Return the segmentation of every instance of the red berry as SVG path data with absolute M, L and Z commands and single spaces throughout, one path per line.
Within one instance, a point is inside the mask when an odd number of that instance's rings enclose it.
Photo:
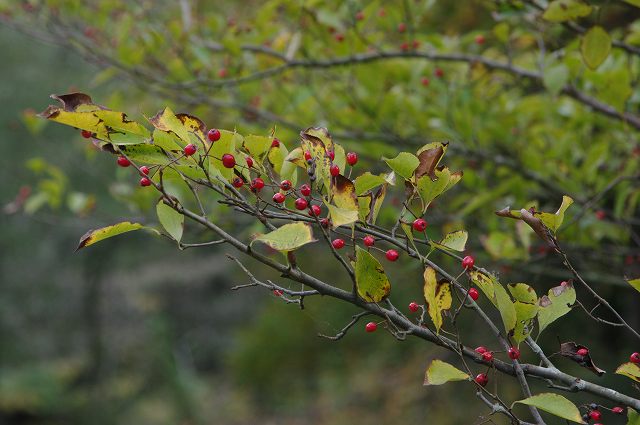
M 380 8 L 382 9 L 379 9 L 378 14 L 379 17 L 385 17 L 386 15 L 386 10 L 384 8 Z
M 309 210 L 309 214 L 312 216 L 319 216 L 321 213 L 321 207 L 318 205 L 312 205 Z
M 565 287 L 569 284 L 568 283 L 567 281 L 562 281 L 560 284 L 560 286 Z
M 477 289 L 475 288 L 470 288 L 468 292 L 469 296 L 475 301 L 477 301 L 479 297 L 479 293 Z
M 640 353 L 636 352 L 635 352 L 630 355 L 630 360 L 632 363 L 636 363 L 636 364 L 640 363 Z
M 412 44 L 412 48 L 414 49 L 418 49 L 420 45 L 420 42 L 417 40 L 413 40 Z
M 400 45 L 400 49 L 403 51 L 408 51 L 409 49 L 409 44 L 408 42 L 404 42 Z
M 232 185 L 236 188 L 240 188 L 244 185 L 244 181 L 240 178 L 239 177 L 235 177 L 232 182 Z
M 483 353 L 482 352 L 482 357 L 484 361 L 489 362 L 491 362 L 493 359 L 493 354 L 491 351 L 487 351 Z
M 306 160 L 310 160 L 312 157 L 311 153 L 309 151 L 305 151 L 304 154 L 305 161 Z
M 583 357 L 589 354 L 589 350 L 585 348 L 581 348 L 577 350 L 576 354 Z
M 283 295 L 283 291 L 278 289 L 274 289 L 273 292 L 273 294 L 277 297 L 281 297 Z
M 484 35 L 480 34 L 475 37 L 475 43 L 479 45 L 480 45 L 484 44 L 485 40 L 485 39 Z
M 392 249 L 388 249 L 390 250 L 386 251 L 386 258 L 390 261 L 394 262 L 398 259 L 399 255 L 397 251 Z
M 599 210 L 595 212 L 595 215 L 598 220 L 604 220 L 606 217 L 606 212 L 603 210 Z
M 140 180 L 140 185 L 144 187 L 150 186 L 151 184 L 151 180 L 147 177 L 142 177 Z
M 278 138 L 274 138 L 272 141 L 271 147 L 274 148 L 276 148 L 280 146 L 280 142 Z
M 218 141 L 221 137 L 221 132 L 217 129 L 210 129 L 207 134 L 208 139 L 212 142 Z
M 625 411 L 624 410 L 622 407 L 617 406 L 615 407 L 614 407 L 610 410 L 615 414 L 621 414 Z
M 333 151 L 327 151 L 327 155 L 330 159 L 332 162 L 335 158 L 335 152 Z
M 123 156 L 119 156 L 117 159 L 117 164 L 122 167 L 128 167 L 132 164 L 131 163 L 128 158 L 127 158 Z
M 435 76 L 439 78 L 442 78 L 444 75 L 444 71 L 440 68 L 436 68 L 435 71 Z
M 374 245 L 375 244 L 375 240 L 373 236 L 368 235 L 363 238 L 363 242 L 365 246 L 369 247 Z
M 334 35 L 335 40 L 339 42 L 345 41 L 344 40 L 345 37 L 343 33 L 338 33 Z
M 150 171 L 148 167 L 146 166 L 141 166 L 139 169 L 141 175 L 148 175 Z
M 261 190 L 265 185 L 264 181 L 260 177 L 253 179 L 251 183 L 251 189 L 255 192 Z
M 189 144 L 184 147 L 183 151 L 186 156 L 192 156 L 197 150 L 197 149 L 196 145 L 192 144 Z
M 489 351 L 486 347 L 482 346 L 478 346 L 474 351 L 479 354 L 482 354 Z
M 245 159 L 248 167 L 250 168 L 253 167 L 253 159 L 249 156 L 248 155 Z
M 272 198 L 275 203 L 282 203 L 284 202 L 286 198 L 282 193 L 278 192 L 273 195 L 273 198 Z
M 462 266 L 464 269 L 468 269 L 473 268 L 475 261 L 474 257 L 470 256 L 465 256 L 462 261 Z
M 422 232 L 425 230 L 427 226 L 427 222 L 423 219 L 421 218 L 415 219 L 412 225 L 414 230 L 418 232 Z
M 231 154 L 224 154 L 222 157 L 222 163 L 224 167 L 229 168 L 234 168 L 236 163 L 235 161 L 235 157 Z
M 416 303 L 415 302 L 411 302 L 408 307 L 411 312 L 417 312 L 419 309 L 419 305 Z
M 86 130 L 82 130 L 81 133 L 82 137 L 87 138 L 91 138 L 93 135 L 94 134 L 90 131 Z
M 516 347 L 510 347 L 508 350 L 508 355 L 511 359 L 515 360 L 519 359 L 520 355 L 520 352 L 518 348 Z
M 486 386 L 488 382 L 488 378 L 486 374 L 484 373 L 479 373 L 475 378 L 475 382 L 479 385 L 483 387 L 485 387 Z
M 407 28 L 405 23 L 400 23 L 398 26 L 398 32 L 403 33 L 405 32 Z
M 287 191 L 291 189 L 292 185 L 290 181 L 288 180 L 283 180 L 280 184 L 280 189 Z
M 227 69 L 225 68 L 221 68 L 218 72 L 217 74 L 219 78 L 225 78 L 228 74 Z
M 303 198 L 297 198 L 295 202 L 295 208 L 299 210 L 303 210 L 307 208 L 308 204 L 307 200 Z
M 345 243 L 343 239 L 337 238 L 332 241 L 332 246 L 336 249 L 340 249 L 344 247 Z
M 322 218 L 320 221 L 320 225 L 324 228 L 328 228 L 330 223 L 328 218 Z
M 309 185 L 305 184 L 304 184 L 300 187 L 300 191 L 303 196 L 310 196 L 311 192 L 311 189 Z
M 430 82 L 428 78 L 424 77 L 421 80 L 421 84 L 426 87 L 427 86 L 428 86 Z
M 597 421 L 601 419 L 602 415 L 600 411 L 598 410 L 592 410 L 589 412 L 589 416 L 592 420 Z
M 355 16 L 355 19 L 359 21 L 363 20 L 365 16 L 364 17 L 364 13 L 362 11 L 358 11 Z
M 358 157 L 356 153 L 354 152 L 349 152 L 348 154 L 347 152 L 346 159 L 347 163 L 351 166 L 353 166 L 357 163 L 358 159 Z
M 340 170 L 338 166 L 336 165 L 332 165 L 330 168 L 330 174 L 335 177 L 336 175 L 337 177 L 340 173 Z
M 374 322 L 370 322 L 366 324 L 365 328 L 366 332 L 372 333 L 370 332 L 375 332 L 377 328 L 377 324 Z

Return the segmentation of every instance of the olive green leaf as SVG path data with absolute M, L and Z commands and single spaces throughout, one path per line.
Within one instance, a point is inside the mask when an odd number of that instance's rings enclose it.
M 356 245 L 356 255 L 355 268 L 356 286 L 358 294 L 362 299 L 368 302 L 379 302 L 385 299 L 389 294 L 391 289 L 389 280 L 385 273 L 383 267 L 379 262 L 372 254 Z
M 76 251 L 104 240 L 120 234 L 144 228 L 143 224 L 133 223 L 126 221 L 128 222 L 123 222 L 97 229 L 91 230 L 86 233 L 81 237 Z
M 627 421 L 627 425 L 640 425 L 640 414 L 635 410 L 629 407 L 627 409 L 627 417 L 628 415 Z M 640 3 L 639 1 L 638 7 L 640 7 Z
M 542 16 L 545 20 L 553 22 L 562 22 L 582 17 L 588 16 L 592 12 L 592 7 L 581 0 L 555 0 L 550 2 Z
M 459 230 L 452 232 L 448 233 L 443 239 L 438 242 L 429 242 L 433 247 L 437 247 L 445 249 L 457 251 L 461 252 L 465 250 L 466 243 L 468 239 L 468 232 L 464 230 Z
M 419 159 L 414 155 L 410 153 L 406 152 L 400 152 L 396 157 L 391 159 L 387 158 L 382 158 L 394 172 L 399 175 L 408 180 L 413 176 L 414 172 L 420 163 Z
M 470 376 L 466 373 L 460 370 L 454 366 L 441 360 L 435 359 L 430 364 L 425 372 L 424 385 L 441 385 L 448 382 L 454 381 L 471 380 Z
M 159 201 L 156 206 L 156 210 L 158 218 L 162 226 L 171 237 L 178 242 L 181 240 L 184 228 L 184 216 L 163 202 L 164 201 Z
M 292 223 L 286 224 L 271 232 L 257 237 L 251 242 L 251 245 L 256 242 L 261 242 L 278 251 L 292 251 L 301 247 L 309 243 L 315 242 L 311 226 L 302 222 Z
M 343 175 L 340 174 L 332 178 L 332 186 L 331 184 L 332 199 L 333 203 L 340 208 L 353 211 L 358 211 L 358 202 L 356 196 L 355 187 L 353 182 Z
M 616 374 L 624 375 L 637 382 L 640 382 L 640 367 L 637 363 L 628 362 L 619 366 L 615 371 Z
M 547 295 L 542 296 L 538 302 L 539 307 L 538 316 L 539 334 L 551 323 L 571 311 L 571 306 L 576 302 L 576 292 L 571 281 L 568 281 L 562 285 L 551 288 Z
M 450 282 L 443 280 L 437 281 L 436 276 L 436 272 L 432 267 L 427 267 L 423 275 L 424 279 L 424 287 L 423 289 L 425 301 L 427 302 L 428 311 L 429 315 L 433 322 L 437 332 L 441 329 L 443 322 L 442 316 L 443 312 L 450 309 L 452 304 L 451 286 Z
M 331 224 L 334 229 L 341 226 L 346 225 L 352 224 L 358 220 L 358 211 L 349 209 L 342 208 L 329 204 L 327 204 Z
M 611 50 L 611 38 L 607 32 L 600 26 L 594 26 L 585 33 L 582 39 L 581 48 L 582 57 L 586 65 L 593 70 L 597 69 L 607 58 Z
M 640 292 L 640 278 L 636 278 L 634 279 L 625 279 L 629 285 L 630 285 L 635 289 Z
M 384 176 L 375 175 L 370 173 L 371 172 L 367 172 L 357 177 L 354 181 L 356 195 L 360 196 L 372 189 L 385 183 L 386 181 Z
M 524 303 L 528 303 L 532 304 L 537 302 L 538 298 L 536 292 L 532 287 L 525 283 L 512 283 L 507 285 L 509 292 L 515 301 L 519 301 Z
M 472 271 L 470 274 L 471 280 L 484 292 L 487 297 L 499 311 L 507 334 L 511 334 L 516 326 L 517 316 L 515 307 L 505 288 L 499 283 L 495 276 L 486 274 L 478 271 Z
M 512 406 L 518 403 L 536 407 L 537 408 L 558 417 L 577 423 L 584 424 L 579 409 L 571 401 L 560 395 L 552 393 L 543 393 L 525 399 L 514 402 Z

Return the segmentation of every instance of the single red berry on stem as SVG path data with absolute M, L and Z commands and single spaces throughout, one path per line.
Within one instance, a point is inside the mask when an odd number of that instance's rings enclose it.
M 259 177 L 252 180 L 251 187 L 252 190 L 257 191 L 261 190 L 265 185 L 264 181 L 260 178 Z
M 597 421 L 601 419 L 602 415 L 600 411 L 598 410 L 592 410 L 589 412 L 589 416 L 592 420 Z
M 236 188 L 240 188 L 244 185 L 244 181 L 240 178 L 239 177 L 235 177 L 232 182 L 232 185 Z
M 480 34 L 476 36 L 474 41 L 475 41 L 476 44 L 480 45 L 484 44 L 486 40 L 485 39 L 484 35 Z
M 603 210 L 599 210 L 595 212 L 595 215 L 598 220 L 604 220 L 606 217 L 606 212 Z
M 400 49 L 403 51 L 408 51 L 409 49 L 409 43 L 407 42 L 403 42 L 402 44 L 401 42 Z
M 482 357 L 484 361 L 489 362 L 491 362 L 493 359 L 493 354 L 491 351 L 487 351 L 483 353 L 482 352 Z
M 141 166 L 139 169 L 141 175 L 148 175 L 150 171 L 148 167 L 146 166 Z
M 412 48 L 414 49 L 418 49 L 420 45 L 420 42 L 417 40 L 413 40 L 412 44 Z
M 295 208 L 299 210 L 303 210 L 307 208 L 308 204 L 307 200 L 303 198 L 297 198 L 295 202 Z
M 363 238 L 363 242 L 365 246 L 369 247 L 374 245 L 375 244 L 375 240 L 373 236 L 368 235 Z
M 330 223 L 329 219 L 327 218 L 322 218 L 320 221 L 320 225 L 324 228 L 328 228 Z
M 82 137 L 87 138 L 91 138 L 93 134 L 91 131 L 86 130 L 82 130 L 81 133 Z
M 280 142 L 278 138 L 274 138 L 272 141 L 271 147 L 274 148 L 276 148 L 280 146 Z
M 333 151 L 327 151 L 327 155 L 330 159 L 332 162 L 335 158 L 335 152 Z
M 630 355 L 630 360 L 631 362 L 636 364 L 640 363 L 640 353 L 636 352 L 635 352 Z
M 508 355 L 511 359 L 515 360 L 519 359 L 520 355 L 520 350 L 516 347 L 510 347 L 508 351 Z
M 280 189 L 287 191 L 291 189 L 292 185 L 291 181 L 287 180 L 283 180 L 280 184 Z
M 622 407 L 616 406 L 617 407 L 613 407 L 611 411 L 615 414 L 621 414 L 625 411 L 624 410 Z
M 144 187 L 150 186 L 151 184 L 151 180 L 147 177 L 142 177 L 140 180 L 140 185 Z
M 422 219 L 423 218 L 419 218 L 415 220 L 414 221 L 412 225 L 414 230 L 418 232 L 422 232 L 427 228 L 427 224 L 426 220 Z
M 345 245 L 345 243 L 343 239 L 337 238 L 332 241 L 332 245 L 336 250 L 343 248 Z
M 184 147 L 183 151 L 185 156 L 191 156 L 196 153 L 197 149 L 196 145 L 192 144 L 189 144 Z
M 430 81 L 428 78 L 424 77 L 421 80 L 421 84 L 426 87 L 427 86 L 429 85 Z
M 224 154 L 221 159 L 222 159 L 222 163 L 224 167 L 229 168 L 234 168 L 236 164 L 235 157 L 231 154 Z
M 311 189 L 309 185 L 305 184 L 304 184 L 300 187 L 300 191 L 303 196 L 310 196 L 311 194 Z
M 436 68 L 434 73 L 436 77 L 441 78 L 444 76 L 444 71 L 440 68 Z
M 228 74 L 228 72 L 226 68 L 221 68 L 218 72 L 217 74 L 219 78 L 225 78 Z
M 406 31 L 407 27 L 405 23 L 400 23 L 398 26 L 398 32 L 403 33 Z
M 340 42 L 344 41 L 345 35 L 341 33 L 336 33 L 334 36 L 335 40 L 339 42 Z
M 363 20 L 365 16 L 363 12 L 362 11 L 358 11 L 355 16 L 355 19 L 359 21 Z
M 577 350 L 576 354 L 583 357 L 589 354 L 589 350 L 585 348 L 581 348 Z
M 309 210 L 309 214 L 312 216 L 319 216 L 321 213 L 321 207 L 318 205 L 312 205 Z
M 117 164 L 122 167 L 128 167 L 132 164 L 131 163 L 128 158 L 127 158 L 123 156 L 119 156 L 117 159 Z
M 306 160 L 310 160 L 312 157 L 311 153 L 309 151 L 305 151 L 304 154 L 305 161 Z
M 375 332 L 377 328 L 377 324 L 374 322 L 370 322 L 365 325 L 365 329 L 367 333 Z
M 346 159 L 347 163 L 351 166 L 354 166 L 358 161 L 358 157 L 356 153 L 354 152 L 349 152 L 348 154 L 347 152 Z
M 208 139 L 212 142 L 218 141 L 221 137 L 221 134 L 219 130 L 217 129 L 210 129 L 207 134 Z
M 417 312 L 419 309 L 419 305 L 416 303 L 415 302 L 411 302 L 408 307 L 411 312 Z
M 253 167 L 253 161 L 252 157 L 248 156 L 245 159 L 248 167 L 250 168 Z
M 488 382 L 488 378 L 486 374 L 484 373 L 479 373 L 475 378 L 475 382 L 479 385 L 483 387 L 485 387 L 486 386 Z
M 474 351 L 479 354 L 482 354 L 489 351 L 486 347 L 482 346 L 478 346 Z
M 330 174 L 334 177 L 338 176 L 340 174 L 340 170 L 338 166 L 336 165 L 332 165 L 330 168 Z
M 477 301 L 479 297 L 479 293 L 477 289 L 475 288 L 470 288 L 468 293 L 472 300 Z
M 393 249 L 388 249 L 390 250 L 386 251 L 386 258 L 390 261 L 394 262 L 398 259 L 399 255 L 397 251 Z
M 475 261 L 474 257 L 470 256 L 465 256 L 462 261 L 462 267 L 465 269 L 469 269 L 474 267 Z
M 273 199 L 274 202 L 279 204 L 284 202 L 286 198 L 282 193 L 278 192 L 274 194 L 272 199 Z

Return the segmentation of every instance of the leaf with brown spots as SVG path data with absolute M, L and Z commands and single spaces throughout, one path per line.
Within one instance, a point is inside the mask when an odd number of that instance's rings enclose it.
M 358 294 L 362 299 L 368 302 L 379 302 L 385 299 L 390 293 L 390 283 L 380 263 L 372 254 L 356 245 L 355 277 L 356 279 L 356 286 Z
M 445 154 L 448 143 L 433 142 L 424 146 L 416 153 L 419 160 L 419 164 L 415 172 L 416 179 L 417 179 L 425 175 L 431 176 L 431 179 L 436 179 L 435 170 L 444 154 Z
M 425 300 L 427 303 L 428 313 L 438 333 L 441 328 L 443 323 L 442 313 L 451 308 L 452 300 L 450 282 L 443 280 L 437 281 L 435 268 L 427 267 L 423 275 L 424 281 L 423 291 Z
M 358 211 L 358 204 L 356 196 L 354 183 L 349 179 L 344 176 L 339 174 L 339 175 L 332 177 L 332 183 L 331 187 L 332 195 L 332 200 L 335 205 L 340 208 L 353 211 Z

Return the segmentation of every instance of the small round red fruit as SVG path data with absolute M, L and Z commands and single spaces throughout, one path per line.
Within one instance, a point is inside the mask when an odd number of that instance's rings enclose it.
M 389 249 L 385 254 L 387 259 L 390 261 L 394 262 L 398 259 L 399 255 L 397 251 L 393 249 Z
M 370 322 L 365 325 L 365 331 L 369 333 L 374 332 L 377 330 L 377 324 L 374 322 Z
M 617 406 L 611 409 L 612 413 L 617 414 L 622 414 L 624 411 L 625 410 L 621 407 Z
M 520 355 L 520 352 L 518 348 L 516 347 L 510 347 L 508 350 L 508 355 L 512 360 L 516 360 L 519 359 Z
M 139 169 L 141 175 L 148 175 L 150 171 L 148 167 L 146 166 L 141 166 Z
M 332 244 L 333 248 L 338 249 L 340 249 L 344 247 L 345 245 L 345 243 L 343 239 L 337 238 L 332 241 Z
M 486 386 L 488 382 L 488 378 L 486 374 L 484 373 L 479 373 L 475 378 L 475 382 L 479 385 L 483 387 L 485 387 Z
M 286 198 L 282 193 L 278 192 L 274 194 L 272 199 L 273 199 L 274 202 L 279 204 L 284 202 Z
M 597 421 L 601 419 L 602 415 L 600 411 L 598 410 L 592 410 L 589 412 L 589 416 L 592 420 Z
M 321 207 L 318 205 L 312 205 L 309 209 L 309 214 L 312 216 L 319 216 L 321 213 Z
M 375 244 L 375 240 L 373 236 L 368 235 L 363 238 L 363 242 L 365 246 L 370 247 L 374 245 Z
M 253 162 L 254 164 L 252 157 L 248 156 L 245 159 L 248 167 L 250 168 L 253 167 Z
M 489 351 L 486 347 L 482 346 L 478 346 L 474 351 L 479 354 L 482 354 Z
M 224 167 L 229 168 L 234 168 L 236 164 L 235 157 L 231 154 L 224 154 L 221 159 L 222 159 L 222 163 Z
M 424 77 L 421 80 L 421 84 L 426 87 L 429 85 L 430 81 L 428 78 Z
M 423 218 L 419 218 L 415 220 L 414 221 L 412 225 L 413 229 L 418 232 L 422 232 L 427 228 L 427 224 L 426 220 L 422 219 Z
M 217 74 L 219 78 L 226 78 L 228 74 L 228 72 L 226 68 L 222 68 L 218 70 Z
M 274 288 L 273 293 L 276 297 L 281 297 L 283 295 L 283 291 L 279 289 L 275 289 Z
M 146 187 L 151 185 L 151 180 L 147 177 L 142 177 L 139 182 L 141 186 Z
M 411 302 L 408 307 L 411 312 L 417 312 L 419 309 L 419 305 L 416 303 L 415 302 Z
M 207 134 L 208 139 L 212 142 L 218 141 L 221 137 L 221 132 L 217 129 L 210 129 Z
M 491 362 L 493 359 L 493 354 L 491 351 L 487 351 L 483 353 L 482 354 L 482 359 L 487 362 Z
M 474 257 L 470 256 L 465 256 L 462 261 L 462 267 L 465 269 L 469 269 L 474 267 L 475 261 Z
M 237 177 L 235 177 L 232 182 L 233 187 L 237 188 L 241 188 L 244 184 L 244 182 L 241 178 Z
M 345 37 L 343 33 L 338 33 L 334 35 L 335 40 L 339 42 L 345 41 L 344 40 Z
M 335 158 L 335 152 L 333 151 L 327 151 L 327 155 L 332 162 Z
M 330 223 L 329 219 L 327 218 L 322 218 L 320 221 L 320 225 L 324 228 L 328 228 Z
M 119 156 L 117 159 L 117 164 L 122 167 L 128 167 L 132 164 L 131 163 L 128 158 L 127 158 L 123 156 Z
M 476 36 L 474 40 L 476 44 L 480 45 L 484 44 L 486 40 L 485 39 L 484 35 L 480 34 Z
M 346 159 L 347 163 L 351 166 L 354 166 L 358 161 L 358 157 L 357 153 L 353 152 L 349 152 L 348 154 L 347 152 Z
M 408 51 L 409 49 L 409 43 L 407 42 L 403 42 L 402 44 L 401 42 L 400 49 L 403 51 Z
M 576 354 L 583 357 L 589 354 L 589 350 L 585 348 L 581 348 L 576 351 Z
M 340 174 L 340 170 L 338 166 L 336 165 L 332 165 L 330 168 L 330 172 L 331 176 L 335 177 L 339 175 Z
M 311 194 L 311 189 L 309 185 L 305 184 L 304 184 L 300 187 L 300 191 L 303 196 L 310 196 Z
M 398 32 L 403 33 L 406 31 L 407 27 L 405 23 L 400 23 L 398 26 Z
M 81 133 L 82 137 L 87 138 L 91 138 L 93 134 L 91 131 L 86 130 L 82 130 Z
M 305 151 L 304 154 L 304 159 L 308 161 L 309 160 L 311 160 L 312 156 L 310 152 L 309 151 Z
M 637 364 L 640 363 L 640 353 L 636 352 L 635 352 L 630 355 L 630 362 Z
M 263 180 L 264 179 L 258 178 L 253 179 L 251 183 L 251 189 L 254 191 L 258 191 L 264 188 L 265 184 Z
M 196 153 L 197 149 L 197 146 L 193 144 L 189 144 L 184 147 L 183 151 L 185 156 L 191 156 Z
M 444 71 L 440 68 L 436 68 L 435 72 L 434 73 L 436 77 L 441 78 L 444 76 Z
M 469 293 L 470 298 L 474 301 L 477 301 L 479 297 L 479 293 L 477 289 L 475 288 L 470 288 L 468 293 Z
M 598 220 L 604 220 L 606 217 L 606 212 L 603 210 L 599 210 L 595 212 L 595 215 Z
M 363 12 L 362 11 L 358 11 L 355 15 L 355 19 L 359 21 L 361 21 L 363 20 L 365 16 Z
M 287 180 L 283 180 L 280 184 L 280 189 L 286 191 L 290 190 L 292 186 L 292 185 L 291 181 Z
M 295 208 L 298 210 L 303 210 L 307 208 L 308 204 L 307 200 L 303 198 L 297 198 L 295 202 Z
M 274 148 L 276 148 L 280 146 L 280 142 L 278 138 L 274 138 L 272 141 L 271 147 Z

